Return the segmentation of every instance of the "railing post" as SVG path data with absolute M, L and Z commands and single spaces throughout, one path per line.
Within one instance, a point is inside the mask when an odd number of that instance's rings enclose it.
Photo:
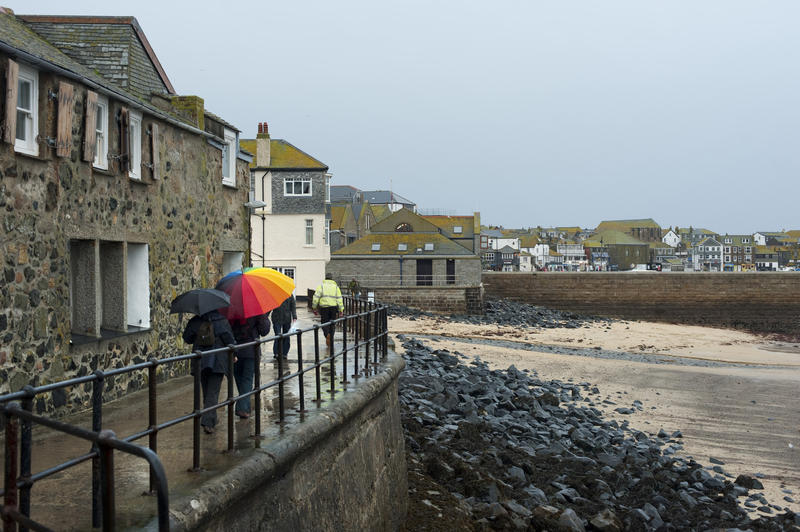
M 279 416 L 278 423 L 283 423 L 285 415 L 284 392 L 284 387 L 283 366 L 284 356 L 287 355 L 284 351 L 285 349 L 283 340 L 284 334 L 282 333 L 277 337 L 275 341 L 279 342 L 278 349 L 278 390 Z
M 201 367 L 202 355 L 198 352 L 193 352 L 197 357 L 192 359 L 193 372 L 194 376 L 194 385 L 193 404 L 194 408 L 193 429 L 193 458 L 192 467 L 190 471 L 197 472 L 201 470 L 200 465 L 200 445 L 201 417 L 199 413 L 202 407 L 201 396 Z
M 361 330 L 360 324 L 361 316 L 357 313 L 351 317 L 355 324 L 353 328 L 354 330 L 354 355 L 356 368 L 355 369 L 355 373 L 358 373 L 358 367 L 360 343 L 360 328 Z
M 384 306 L 383 309 L 383 358 L 385 359 L 388 355 L 388 308 Z
M 261 431 L 261 365 L 260 361 L 261 357 L 261 347 L 262 343 L 259 343 L 256 353 L 254 380 L 254 388 L 257 392 L 254 399 L 255 417 L 255 437 L 260 439 Z
M 30 517 L 30 502 L 32 485 L 30 480 L 31 476 L 32 450 L 32 422 L 27 419 L 20 420 L 21 430 L 20 465 L 19 478 L 24 481 L 19 493 L 19 512 L 26 517 Z M 22 409 L 29 413 L 32 413 L 35 394 L 33 387 L 27 384 L 23 389 L 27 395 L 21 402 Z M 25 527 L 19 527 L 22 532 L 29 530 Z
M 372 331 L 373 351 L 374 363 L 377 367 L 378 362 L 379 344 L 379 337 L 380 311 L 375 304 L 373 311 L 373 318 L 374 316 Z
M 315 400 L 318 406 L 321 405 L 322 400 L 321 393 L 321 372 L 319 347 L 320 349 L 319 340 L 319 327 L 316 323 L 314 326 L 314 345 L 315 367 L 316 393 L 316 398 Z
M 150 366 L 148 369 L 148 404 L 149 408 L 148 417 L 150 433 L 149 436 L 149 448 L 155 453 L 157 453 L 157 436 L 158 438 L 157 427 L 158 423 L 157 416 L 157 359 L 154 357 L 149 357 Z M 155 472 L 151 466 L 149 477 L 149 490 L 152 494 L 156 489 L 156 485 Z
M 227 451 L 233 451 L 234 447 L 234 422 L 235 404 L 232 400 L 235 395 L 234 390 L 234 360 L 236 352 L 234 345 L 228 345 L 227 350 L 228 358 L 227 373 L 227 388 L 228 392 L 227 397 L 228 401 L 227 410 Z
M 341 383 L 345 384 L 349 383 L 347 373 L 347 343 L 346 322 L 346 317 L 342 323 L 343 332 L 342 341 L 342 379 Z
M 298 360 L 298 376 L 299 398 L 300 405 L 299 412 L 303 413 L 306 412 L 305 406 L 304 389 L 304 371 L 303 362 L 302 339 L 301 331 L 296 332 L 296 341 Z
M 365 374 L 368 375 L 369 373 L 370 351 L 370 343 L 371 339 L 370 332 L 371 312 L 368 308 L 365 318 L 365 358 Z
M 104 430 L 99 433 L 98 447 L 99 445 L 102 484 L 102 528 L 104 532 L 109 532 L 114 531 L 116 526 L 115 517 L 115 489 L 114 466 L 113 448 L 104 442 L 105 440 L 115 438 L 114 432 L 110 430 Z
M 333 330 L 330 331 L 331 337 L 331 341 L 327 344 L 328 348 L 328 353 L 330 373 L 330 390 L 331 398 L 333 398 L 336 392 L 335 389 L 335 360 L 333 356 L 334 348 L 333 336 L 335 334 Z
M 5 468 L 4 491 L 4 501 L 3 503 L 6 508 L 13 509 L 18 506 L 17 474 L 18 460 L 18 443 L 19 433 L 18 422 L 16 418 L 8 413 L 8 409 L 4 409 L 5 438 Z M 4 516 L 3 521 L 3 528 L 4 532 L 17 532 L 17 523 L 9 516 Z
M 101 492 L 102 472 L 98 446 L 95 442 L 92 446 L 92 452 L 98 453 L 92 460 L 92 519 L 93 527 L 97 528 L 101 526 L 102 515 L 103 511 L 101 496 Z M 104 373 L 100 370 L 94 371 L 95 379 L 93 382 L 92 399 L 92 430 L 98 434 L 102 429 L 102 397 L 104 389 Z

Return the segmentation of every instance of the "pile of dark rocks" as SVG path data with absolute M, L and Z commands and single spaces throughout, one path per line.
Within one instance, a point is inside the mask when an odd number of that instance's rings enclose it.
M 457 524 L 460 529 L 582 530 L 800 530 L 800 516 L 769 502 L 757 490 L 763 487 L 756 477 L 742 475 L 735 478 L 725 471 L 720 460 L 707 468 L 688 457 L 675 455 L 682 449 L 680 432 L 651 435 L 631 428 L 626 421 L 607 420 L 596 407 L 601 392 L 591 384 L 539 380 L 534 372 L 520 371 L 513 366 L 504 371 L 490 370 L 486 364 L 446 350 L 432 350 L 417 340 L 402 338 L 407 366 L 400 379 L 400 398 L 408 457 L 411 506 L 417 520 L 410 529 L 444 530 Z M 643 406 L 634 402 L 631 411 Z
M 478 325 L 496 324 L 520 327 L 563 328 L 578 328 L 593 323 L 610 323 L 615 319 L 585 316 L 566 311 L 562 311 L 519 302 L 504 300 L 486 300 L 485 305 L 485 313 L 481 315 L 454 315 L 448 316 L 448 321 L 467 323 Z M 429 312 L 397 305 L 388 305 L 388 310 L 390 315 L 414 319 L 421 316 L 430 317 L 442 317 Z

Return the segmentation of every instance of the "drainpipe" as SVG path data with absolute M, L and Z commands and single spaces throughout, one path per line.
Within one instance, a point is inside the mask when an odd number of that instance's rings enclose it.
M 265 215 L 262 209 L 261 217 L 262 225 L 262 267 L 266 267 L 265 258 Z M 266 170 L 261 179 L 262 191 L 262 201 L 266 203 L 265 200 L 265 193 L 264 186 L 266 175 L 269 173 Z
M 401 255 L 399 256 L 400 276 L 400 285 L 402 288 L 403 284 L 403 256 Z

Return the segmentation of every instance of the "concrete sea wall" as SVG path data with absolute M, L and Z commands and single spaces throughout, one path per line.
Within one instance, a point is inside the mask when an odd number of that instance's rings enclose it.
M 506 298 L 517 301 L 587 314 L 633 319 L 740 328 L 768 332 L 800 333 L 800 274 L 792 272 L 722 273 L 609 272 L 569 273 L 554 272 L 518 273 L 484 272 L 482 280 L 487 298 Z
M 365 381 L 357 388 L 339 394 L 335 400 L 303 422 L 289 427 L 279 439 L 265 442 L 237 467 L 207 483 L 184 498 L 171 501 L 170 530 L 192 530 L 249 531 L 254 530 L 287 531 L 310 530 L 397 530 L 404 520 L 407 506 L 407 475 L 398 399 L 398 376 L 406 364 L 401 357 L 391 353 L 379 373 Z M 157 530 L 154 523 L 147 528 Z

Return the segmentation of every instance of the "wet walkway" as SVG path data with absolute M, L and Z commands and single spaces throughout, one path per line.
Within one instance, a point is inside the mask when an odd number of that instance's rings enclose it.
M 189 494 L 201 484 L 236 464 L 266 442 L 276 439 L 308 417 L 323 411 L 331 399 L 330 364 L 325 364 L 320 373 L 321 403 L 316 403 L 316 378 L 314 369 L 304 375 L 305 412 L 299 412 L 299 383 L 296 377 L 285 383 L 285 422 L 278 423 L 278 386 L 262 392 L 261 434 L 255 435 L 255 410 L 247 420 L 234 417 L 234 451 L 228 451 L 227 407 L 218 408 L 218 424 L 215 434 L 201 434 L 201 471 L 192 473 L 193 439 L 193 424 L 191 420 L 160 431 L 158 435 L 158 452 L 167 474 L 171 499 Z M 77 466 L 36 483 L 31 492 L 31 518 L 55 530 L 91 530 L 91 460 Z M 141 527 L 157 514 L 156 498 L 149 494 L 149 470 L 146 461 L 118 452 L 114 454 L 116 478 L 117 524 L 120 529 Z M 33 474 L 86 453 L 91 449 L 85 441 L 35 426 L 33 430 Z M 104 405 L 103 418 L 104 429 L 112 429 L 120 439 L 147 429 L 148 424 L 147 389 Z M 193 377 L 186 376 L 158 385 L 158 423 L 192 413 L 193 409 Z M 334 380 L 335 397 L 351 390 L 364 380 L 364 347 L 359 352 L 359 376 L 354 375 L 354 359 L 352 350 L 347 355 L 348 382 L 342 383 L 342 359 L 337 357 L 335 366 L 336 376 Z M 274 381 L 278 375 L 278 364 L 273 361 L 272 343 L 262 345 L 261 385 Z M 306 368 L 314 363 L 313 332 L 303 334 L 303 363 Z M 298 328 L 306 328 L 319 321 L 307 308 L 298 306 Z M 298 371 L 298 355 L 293 337 L 288 363 L 284 362 L 284 375 Z M 71 417 L 65 420 L 87 429 L 91 429 L 91 412 Z M 325 342 L 320 329 L 321 358 L 325 357 Z M 227 379 L 223 383 L 220 400 L 227 398 Z M 341 332 L 336 333 L 336 352 L 341 350 Z M 135 442 L 147 447 L 147 437 Z

